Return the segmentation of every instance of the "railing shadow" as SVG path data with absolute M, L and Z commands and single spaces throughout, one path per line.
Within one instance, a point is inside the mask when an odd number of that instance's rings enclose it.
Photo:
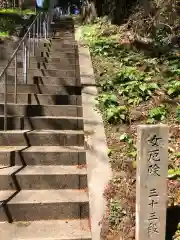
M 26 164 L 24 158 L 21 152 L 29 147 L 25 147 L 17 152 L 14 151 L 10 152 L 10 167 L 11 167 L 15 165 L 16 158 L 16 154 L 18 154 L 22 165 L 18 170 L 12 173 L 11 177 L 13 181 L 15 188 L 15 192 L 9 198 L 5 200 L 1 203 L 1 208 L 2 206 L 3 210 L 8 222 L 11 223 L 13 222 L 13 217 L 8 207 L 8 202 L 16 196 L 21 190 L 21 188 L 16 176 L 17 173 L 23 170 L 26 166 Z M 27 143 L 28 145 L 28 142 Z

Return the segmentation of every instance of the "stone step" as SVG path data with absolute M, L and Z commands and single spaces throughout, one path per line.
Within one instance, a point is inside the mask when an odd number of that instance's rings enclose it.
M 46 85 L 57 85 L 74 86 L 81 86 L 79 78 L 69 77 L 68 78 L 64 77 L 60 77 L 40 76 L 36 76 L 28 74 L 27 80 L 28 84 Z M 10 75 L 10 73 L 7 77 L 7 84 L 14 84 L 15 82 L 15 74 Z M 22 74 L 17 77 L 17 84 L 24 84 L 24 78 Z
M 33 130 L 37 129 L 38 130 L 54 130 L 52 129 L 61 130 L 83 130 L 83 118 L 81 117 L 71 117 L 63 116 L 65 117 L 58 116 L 60 117 L 46 116 L 31 117 L 17 116 L 8 116 L 7 119 L 7 130 L 27 130 L 25 129 Z M 4 116 L 0 116 L 0 130 L 4 130 Z
M 71 35 L 70 34 L 74 37 L 74 33 L 75 31 L 74 27 L 71 27 L 71 25 L 68 29 L 66 26 L 66 24 L 61 24 L 61 26 L 59 25 L 60 26 L 55 25 L 51 28 L 53 28 L 52 33 L 53 31 L 52 37 L 53 39 L 55 35 L 59 33 L 63 33 L 67 34 Z
M 51 51 L 47 52 L 49 51 L 43 47 L 36 47 L 35 52 L 35 57 L 51 57 L 51 58 L 55 57 L 55 58 L 60 56 L 64 56 L 65 58 L 70 57 L 77 57 L 78 55 L 77 50 L 67 49 L 62 49 L 55 52 Z M 18 61 L 20 58 L 22 61 L 23 57 L 23 50 L 19 50 L 17 53 L 17 57 Z M 3 56 L 0 55 L 1 60 L 9 60 L 10 58 L 10 56 L 8 55 L 4 55 L 3 53 Z M 31 52 L 30 57 L 33 57 L 33 53 L 31 49 Z
M 66 47 L 61 47 L 61 45 L 58 46 L 58 44 L 54 44 L 50 45 L 48 43 L 48 45 L 46 44 L 47 47 L 44 46 L 44 42 L 40 43 L 39 41 L 38 45 L 36 42 L 35 47 L 35 54 L 42 52 L 40 51 L 44 52 L 48 51 L 52 52 L 52 51 L 57 49 L 59 53 L 73 53 L 77 52 L 77 46 L 69 45 L 71 44 L 67 45 L 66 43 Z M 31 53 L 33 53 L 33 44 L 32 42 L 28 44 L 27 43 L 28 49 L 29 47 Z M 19 55 L 23 56 L 23 47 L 20 47 L 17 53 L 17 55 Z M 5 51 L 6 48 L 3 48 L 2 46 L 1 51 Z M 15 47 L 14 51 L 16 49 Z M 13 48 L 12 49 L 13 51 Z
M 42 46 L 44 46 L 46 48 L 57 49 L 55 48 L 61 49 L 61 48 L 65 49 L 63 48 L 68 49 L 78 49 L 78 45 L 76 41 L 72 42 L 74 41 L 72 41 L 68 43 L 66 42 L 68 41 L 67 39 L 65 43 L 65 41 L 55 41 L 57 40 L 53 41 L 55 40 L 52 41 L 48 43 L 44 43 Z
M 17 87 L 17 91 L 18 93 L 39 94 L 51 94 L 56 95 L 54 94 L 72 95 L 81 95 L 81 87 L 72 86 L 68 86 L 64 85 L 65 86 L 53 85 L 49 85 L 25 84 L 18 84 Z M 8 84 L 7 87 L 7 93 L 14 93 L 15 91 L 15 89 L 14 84 Z M 4 85 L 2 82 L 0 85 L 0 93 L 4 93 Z
M 43 62 L 51 64 L 56 63 L 63 64 L 68 62 L 70 64 L 74 65 L 78 65 L 78 58 L 73 54 L 62 54 L 64 53 L 58 55 L 60 56 L 57 57 L 51 58 L 53 57 L 41 57 L 35 56 L 37 57 L 31 57 L 31 61 L 33 64 L 33 62 L 37 63 L 39 62 Z M 21 58 L 20 60 L 22 60 Z
M 87 188 L 87 172 L 85 167 L 80 165 L 76 166 L 50 166 L 40 166 L 16 166 L 6 167 L 0 166 L 0 190 L 15 190 L 19 189 L 24 190 L 35 190 L 62 189 L 83 189 Z
M 7 115 L 13 116 L 22 116 L 22 115 L 26 117 L 44 116 L 57 116 L 78 117 L 82 117 L 82 106 L 70 105 L 27 105 L 21 104 L 23 105 L 17 104 L 7 104 Z M 3 115 L 4 113 L 4 104 L 0 104 L 0 115 Z
M 47 61 L 63 61 L 68 59 L 70 61 L 75 61 L 78 56 L 76 54 L 72 53 L 64 53 L 60 52 L 57 57 L 50 57 L 52 56 L 47 57 L 47 54 L 44 54 L 43 51 L 38 51 L 38 49 L 36 52 L 36 56 L 33 56 L 32 52 L 30 56 L 31 61 L 37 62 L 42 61 L 46 60 L 44 61 L 48 62 Z M 4 66 L 6 65 L 10 58 L 8 57 L 10 56 L 3 56 L 5 57 L 1 58 L 1 61 L 4 62 Z M 21 50 L 19 53 L 18 51 L 17 59 L 18 61 L 22 61 L 23 57 L 22 52 Z M 13 60 L 12 64 L 13 66 L 13 62 L 14 62 Z
M 74 62 L 74 64 L 71 64 L 67 58 L 66 59 L 62 59 L 58 62 L 59 61 L 48 61 L 48 59 L 43 61 L 38 62 L 33 60 L 31 61 L 29 67 L 33 69 L 47 69 L 54 70 L 52 69 L 67 70 L 74 70 L 79 68 L 79 65 Z M 5 68 L 3 67 L 8 63 L 7 59 L 6 61 L 0 61 L 0 69 L 1 71 Z M 17 68 L 19 69 L 23 68 L 23 62 L 18 61 Z M 14 69 L 15 66 L 14 61 L 11 65 L 11 69 L 12 68 Z
M 65 39 L 59 40 L 55 40 L 49 41 L 43 40 L 38 42 L 38 46 L 36 40 L 34 42 L 32 38 L 30 39 L 32 40 L 27 42 L 27 46 L 32 50 L 32 49 L 35 43 L 35 48 L 38 48 L 35 50 L 39 50 L 38 49 L 43 47 L 47 48 L 51 47 L 49 48 L 57 48 L 61 50 L 62 47 L 62 50 L 71 49 L 77 49 L 78 47 L 78 45 L 76 41 L 64 40 Z M 11 47 L 12 51 L 17 49 L 17 44 L 13 44 L 15 45 L 11 45 Z M 21 50 L 23 49 L 23 45 L 22 44 L 19 48 L 19 50 Z M 2 46 L 1 49 L 3 52 L 6 48 Z
M 56 33 L 61 32 L 68 31 L 72 33 L 74 33 L 74 26 L 70 24 L 66 24 L 62 23 L 61 24 L 55 25 L 56 24 L 52 25 L 52 29 L 55 29 L 55 32 L 58 32 Z
M 91 232 L 90 228 L 89 219 L 81 219 L 73 220 L 67 219 L 65 220 L 53 220 L 43 221 L 21 222 L 15 222 L 11 224 L 7 223 L 0 223 L 0 227 L 1 237 L 2 240 L 91 240 Z
M 59 33 L 54 34 L 53 39 L 53 40 L 57 40 L 56 41 L 58 40 L 63 41 L 61 40 L 68 41 L 75 41 L 75 38 L 73 34 L 65 34 L 61 31 L 57 32 Z
M 77 46 L 77 44 L 78 46 L 77 41 L 71 40 L 73 41 L 66 39 L 52 39 L 51 41 L 47 42 L 45 42 L 45 46 L 47 44 L 51 45 L 52 43 L 52 45 L 55 44 L 59 44 L 60 46 L 60 43 L 63 47 L 65 45 L 66 47 L 66 44 L 68 48 L 68 45 L 76 46 L 75 45 Z
M 76 70 L 77 69 L 66 70 L 62 70 L 51 67 L 51 69 L 46 69 L 28 68 L 27 76 L 28 74 L 31 78 L 35 76 L 35 77 L 39 76 L 40 77 L 57 77 L 61 76 L 61 78 L 75 78 L 79 79 L 80 77 Z M 8 68 L 8 75 L 10 75 L 14 76 L 15 72 L 15 70 L 12 66 L 11 68 Z M 18 68 L 17 71 L 17 75 L 23 75 L 23 68 Z M 1 67 L 0 70 L 1 71 L 5 68 Z
M 76 54 L 78 53 L 78 49 L 76 48 L 71 48 L 73 47 L 69 48 L 61 48 L 61 46 L 59 46 L 55 45 L 57 46 L 48 47 L 48 48 L 43 46 L 39 46 L 38 50 L 39 52 L 41 51 L 46 53 L 47 52 L 48 54 L 48 51 L 50 55 L 51 54 L 55 53 L 55 51 L 58 51 L 59 55 L 61 53 L 71 53 Z
M 86 190 L 22 190 L 10 200 L 6 203 L 8 210 L 8 216 L 14 221 L 28 221 L 47 220 L 51 219 L 52 220 L 76 219 L 83 218 L 88 218 L 89 214 L 88 194 Z M 0 208 L 0 221 L 4 221 L 7 217 L 6 212 L 6 208 L 1 205 Z M 3 200 L 1 196 L 1 192 L 2 192 L 3 199 L 6 191 L 0 191 L 0 197 L 1 201 Z M 11 197 L 13 193 L 11 190 Z
M 37 130 L 32 131 L 22 130 L 14 130 L 10 131 L 0 131 L 0 145 L 3 146 L 84 146 L 84 132 L 80 130 L 79 131 L 67 130 L 63 131 L 57 130 Z
M 31 94 L 25 93 L 18 93 L 17 96 L 17 103 L 30 104 L 36 105 L 34 104 L 41 105 L 80 105 L 82 104 L 82 100 L 81 96 L 73 95 L 59 95 L 41 94 L 37 94 L 29 93 Z M 8 93 L 10 94 L 7 94 L 7 102 L 10 103 L 14 103 L 15 101 L 15 96 L 16 95 Z M 0 93 L 0 104 L 4 104 L 4 94 L 2 93 Z M 44 78 L 43 79 L 44 81 Z
M 61 19 L 59 20 L 55 20 L 53 24 L 54 27 L 55 25 L 55 28 L 58 28 L 58 26 L 69 26 L 69 25 L 73 27 L 74 29 L 74 24 L 73 20 L 68 20 L 68 21 L 65 19 Z
M 42 78 L 43 77 L 50 78 L 50 77 L 64 80 L 64 83 L 68 77 L 68 79 L 73 79 L 75 83 L 77 80 L 79 81 L 80 76 L 77 74 L 79 70 L 79 66 L 77 65 L 75 65 L 65 64 L 61 66 L 59 63 L 47 63 L 43 62 L 45 63 L 30 63 L 30 65 L 27 71 L 28 71 L 28 78 L 29 76 L 32 80 L 34 76 L 35 77 L 39 77 L 38 76 Z M 13 66 L 8 69 L 8 75 L 13 76 L 15 75 L 15 70 L 14 66 Z M 23 76 L 23 68 L 22 66 L 18 68 L 17 69 L 17 75 L 19 76 Z M 4 66 L 0 66 L 0 70 L 1 72 L 4 68 Z M 60 83 L 63 84 L 63 82 Z
M 33 146 L 29 147 L 23 146 L 1 146 L 0 149 L 0 165 L 2 166 L 23 165 L 41 165 L 45 166 L 50 165 L 67 165 L 65 166 L 74 165 L 85 165 L 86 163 L 86 153 L 83 147 L 67 146 L 68 147 L 54 146 Z
M 77 46 L 69 45 L 69 48 L 66 44 L 66 47 L 62 47 L 61 45 L 55 44 L 51 44 L 53 45 L 48 45 L 42 46 L 39 48 L 43 50 L 41 51 L 47 52 L 45 51 L 50 52 L 54 53 L 52 52 L 57 51 L 62 52 L 69 53 L 67 52 L 77 53 L 78 51 L 78 50 Z
M 66 57 L 71 55 L 76 57 L 78 56 L 78 52 L 77 50 L 67 49 L 63 49 L 63 47 L 60 51 L 59 48 L 57 51 L 53 51 L 53 50 L 48 52 L 47 49 L 45 52 L 45 48 L 41 48 L 43 49 L 39 49 L 39 54 L 41 51 L 41 55 L 45 57 L 59 57 L 59 56 L 64 54 L 65 58 Z M 40 54 L 36 55 L 39 56 L 39 55 Z

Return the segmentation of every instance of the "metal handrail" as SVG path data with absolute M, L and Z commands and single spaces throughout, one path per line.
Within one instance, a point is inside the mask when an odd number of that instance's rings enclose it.
M 7 86 L 8 70 L 14 59 L 14 65 L 15 63 L 14 70 L 14 102 L 16 105 L 17 101 L 17 62 L 18 64 L 17 54 L 21 47 L 23 47 L 23 79 L 25 84 L 27 84 L 28 68 L 30 65 L 31 45 L 31 38 L 33 42 L 32 50 L 33 54 L 33 56 L 35 56 L 36 46 L 39 47 L 39 40 L 42 38 L 47 39 L 49 35 L 49 24 L 51 20 L 49 17 L 48 13 L 46 13 L 40 12 L 42 13 L 38 13 L 25 34 L 19 43 L 17 47 L 11 56 L 7 64 L 3 70 L 0 74 L 0 81 L 4 76 L 4 129 L 6 132 L 7 128 Z M 42 32 L 43 29 L 43 34 Z

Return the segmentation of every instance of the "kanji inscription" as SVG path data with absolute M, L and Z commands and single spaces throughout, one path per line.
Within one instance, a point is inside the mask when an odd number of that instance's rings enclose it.
M 138 137 L 137 148 L 138 152 L 137 161 L 137 178 L 136 201 L 136 240 L 165 240 L 166 209 L 167 191 L 166 181 L 168 169 L 168 127 L 165 125 L 142 125 L 138 127 Z

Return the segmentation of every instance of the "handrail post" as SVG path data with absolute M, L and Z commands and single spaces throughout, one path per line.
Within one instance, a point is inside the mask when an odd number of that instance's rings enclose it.
M 28 58 L 30 62 L 30 58 L 31 53 L 30 52 L 32 47 L 31 46 L 31 33 L 33 34 L 32 38 L 33 44 L 33 53 L 35 56 L 36 36 L 37 38 L 37 43 L 39 46 L 39 14 L 38 14 L 28 29 L 28 30 L 24 36 L 21 40 L 16 49 L 12 55 L 9 61 L 3 70 L 0 74 L 0 79 L 3 79 L 4 76 L 4 130 L 5 132 L 8 128 L 8 114 L 7 110 L 8 106 L 8 69 L 12 62 L 15 61 L 14 63 L 15 67 L 14 72 L 15 76 L 14 77 L 15 82 L 14 85 L 14 101 L 15 105 L 18 101 L 17 98 L 17 93 L 18 71 L 18 52 L 21 48 L 23 45 L 23 57 L 22 55 L 23 61 L 23 79 L 25 84 L 27 84 L 28 80 L 28 63 L 29 65 Z M 49 20 L 48 22 L 45 24 L 48 24 Z M 41 29 L 42 31 L 42 27 L 41 25 Z M 47 36 L 47 32 L 46 30 L 46 34 Z M 41 31 L 41 35 L 42 37 L 42 33 Z M 36 28 L 37 25 L 37 30 Z
M 27 84 L 27 48 L 26 39 L 23 43 L 23 71 L 24 79 L 24 83 Z
M 49 36 L 49 14 L 48 13 L 46 17 L 48 18 L 47 19 L 46 25 L 47 27 L 47 39 Z
M 17 102 L 17 53 L 15 56 L 15 90 L 14 101 L 16 105 Z
M 30 58 L 31 44 L 31 38 L 30 33 L 29 31 L 28 38 L 28 67 L 30 67 Z
M 47 31 L 46 26 L 46 14 L 44 12 L 44 16 L 43 20 L 44 18 L 43 23 L 43 31 L 44 39 L 47 39 L 47 34 L 46 29 Z
M 41 31 L 42 27 L 41 23 L 42 19 L 41 13 L 40 11 L 39 18 L 39 37 L 40 39 L 42 34 Z
M 6 69 L 4 76 L 4 129 L 6 132 L 7 128 L 7 71 Z
M 36 26 L 34 22 L 33 29 L 33 56 L 35 56 L 35 38 L 36 30 L 35 32 L 36 28 L 35 29 Z
M 39 16 L 37 19 L 37 46 L 39 46 Z

